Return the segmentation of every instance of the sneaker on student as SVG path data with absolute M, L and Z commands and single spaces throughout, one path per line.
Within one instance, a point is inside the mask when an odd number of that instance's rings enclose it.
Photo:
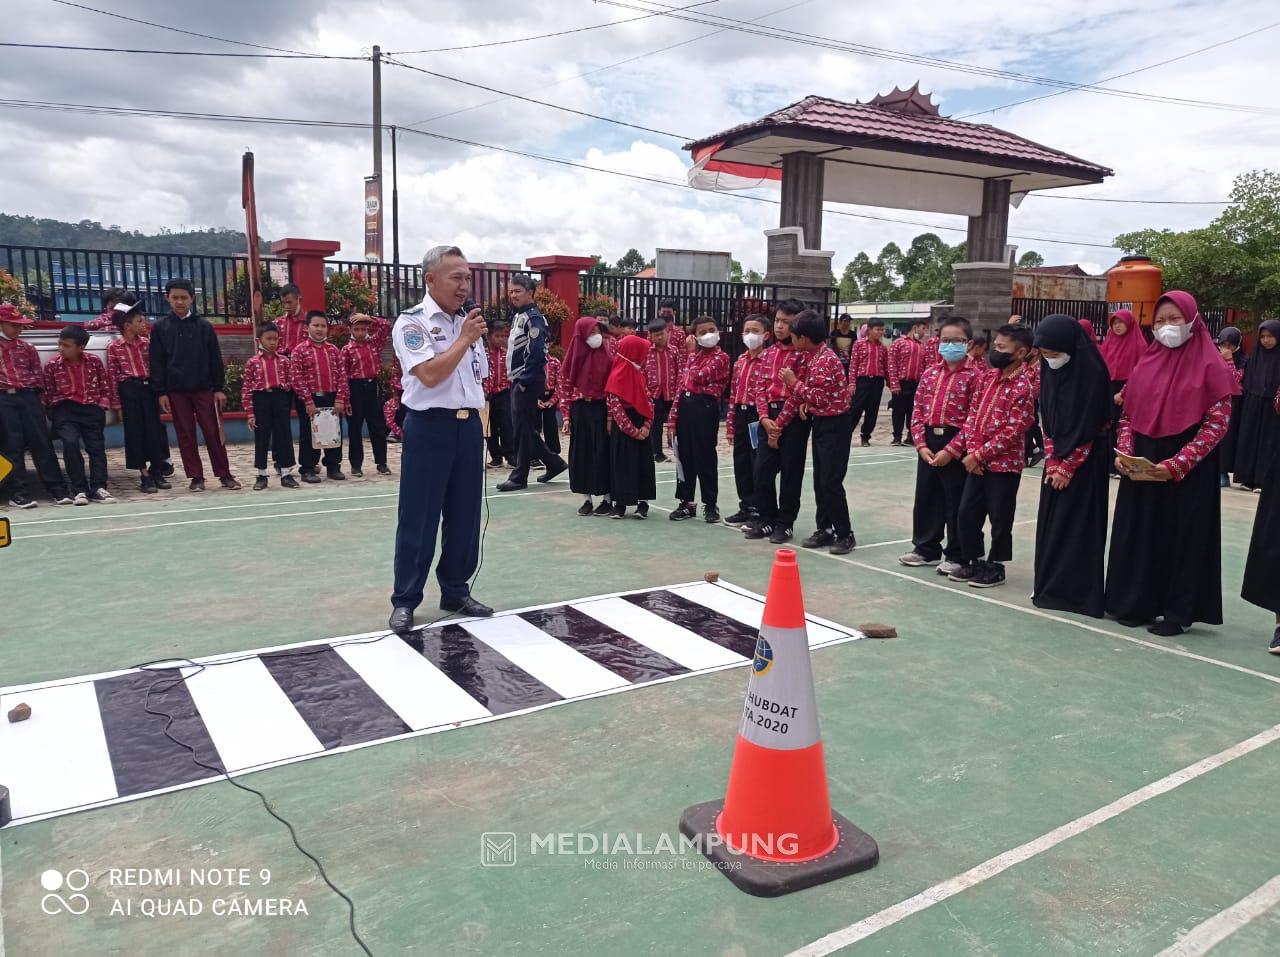
M 37 503 L 24 493 L 15 493 L 9 499 L 9 506 L 16 509 L 30 509 L 38 507 Z
M 836 540 L 834 533 L 829 530 L 823 529 L 819 529 L 801 542 L 801 547 L 810 549 L 826 547 L 832 545 Z
M 316 484 L 321 483 L 322 479 L 316 470 L 303 470 L 301 473 L 301 481 L 310 484 Z
M 356 478 L 363 478 L 363 472 L 361 468 L 355 467 L 351 467 L 349 473 L 351 477 Z
M 594 509 L 589 499 L 584 501 L 577 511 L 577 514 L 584 517 L 593 515 Z
M 638 520 L 646 520 L 649 512 L 649 506 L 648 502 L 642 501 L 637 504 L 635 516 Z
M 961 565 L 954 571 L 948 574 L 949 580 L 957 582 L 967 582 L 973 580 L 980 571 L 981 560 L 976 560 L 966 565 Z
M 684 521 L 696 517 L 696 507 L 691 503 L 682 503 L 670 513 L 669 518 L 672 521 Z
M 707 524 L 715 524 L 720 522 L 721 518 L 718 508 L 714 505 L 704 505 L 704 519 Z
M 593 514 L 597 516 L 603 516 L 611 514 L 612 508 L 613 508 L 612 503 L 602 500 L 598 506 L 594 509 Z
M 769 540 L 772 544 L 779 545 L 785 544 L 791 540 L 793 536 L 793 531 L 791 527 L 784 527 L 780 526 L 774 528 Z
M 268 485 L 268 477 L 264 475 L 258 475 L 256 478 L 252 487 L 255 491 L 267 489 Z
M 293 474 L 285 474 L 281 479 L 281 486 L 287 488 L 291 488 L 295 489 L 300 487 L 298 480 Z
M 1276 628 L 1268 649 L 1269 653 L 1273 654 L 1280 655 L 1280 624 Z
M 64 492 L 54 496 L 54 504 L 57 506 L 70 506 L 75 504 L 74 498 L 69 493 Z
M 193 492 L 201 492 L 205 491 L 205 480 L 202 478 L 192 478 L 189 484 L 189 490 Z
M 940 565 L 941 559 L 928 559 L 917 552 L 913 551 L 898 557 L 899 564 L 910 567 L 935 566 Z
M 156 488 L 160 490 L 170 490 L 172 486 L 163 473 L 154 473 L 150 476 Z
M 84 492 L 80 492 L 75 495 L 72 503 L 76 506 L 87 506 L 89 503 L 88 495 Z
M 766 523 L 762 523 L 757 521 L 749 524 L 743 528 L 744 538 L 751 540 L 758 540 L 769 539 L 773 532 L 773 526 Z
M 746 509 L 741 508 L 723 520 L 725 524 L 734 527 L 740 527 L 746 523 L 751 519 L 751 513 Z
M 378 473 L 384 475 L 388 475 L 392 474 L 390 467 L 384 463 L 377 465 L 376 469 Z
M 103 488 L 98 488 L 93 491 L 89 497 L 92 502 L 104 504 L 114 504 L 117 500 L 111 495 L 107 489 Z
M 144 475 L 140 481 L 140 489 L 142 493 L 152 494 L 156 493 L 158 489 L 154 479 L 148 475 Z
M 985 562 L 974 577 L 969 582 L 969 587 L 980 588 L 996 587 L 1004 584 L 1006 579 L 1004 566 L 998 562 Z
M 242 488 L 241 484 L 232 476 L 224 476 L 219 479 L 221 487 L 226 490 L 238 490 Z
M 964 567 L 961 563 L 948 560 L 944 560 L 937 564 L 936 570 L 938 574 L 945 577 L 950 575 Z
M 853 551 L 856 546 L 856 538 L 852 533 L 844 537 L 838 537 L 833 541 L 829 550 L 830 554 L 839 556 L 848 554 Z

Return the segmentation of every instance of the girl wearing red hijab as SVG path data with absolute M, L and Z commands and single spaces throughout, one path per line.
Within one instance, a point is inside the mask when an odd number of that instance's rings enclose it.
M 1146 351 L 1148 344 L 1132 311 L 1121 309 L 1112 314 L 1108 321 L 1108 331 L 1100 347 L 1101 352 L 1110 376 L 1112 393 L 1115 398 L 1113 405 L 1112 429 L 1110 441 L 1114 448 L 1115 435 L 1123 412 L 1121 394 L 1134 367 Z M 1119 477 L 1112 461 L 1109 465 L 1112 476 Z
M 595 317 L 581 317 L 575 323 L 574 334 L 561 367 L 559 400 L 565 423 L 562 431 L 571 436 L 568 459 L 571 490 L 587 497 L 577 513 L 582 516 L 609 514 L 609 442 L 606 424 L 605 388 L 613 360 L 604 348 L 604 331 L 601 320 Z M 603 496 L 600 505 L 593 508 L 593 495 Z
M 1192 295 L 1172 290 L 1156 302 L 1154 321 L 1155 340 L 1130 372 L 1116 446 L 1118 452 L 1155 462 L 1154 470 L 1144 473 L 1117 458 L 1116 466 L 1122 477 L 1114 513 L 1105 595 L 1107 612 L 1129 628 L 1149 623 L 1148 632 L 1162 636 L 1179 635 L 1194 622 L 1222 624 L 1220 518 L 1217 448 L 1228 430 L 1232 396 L 1241 391 L 1211 338 Z
M 637 335 L 620 338 L 605 389 L 608 415 L 610 466 L 610 499 L 613 505 L 612 519 L 624 519 L 628 505 L 636 505 L 636 519 L 646 519 L 648 512 L 648 501 L 656 497 L 655 465 L 649 438 L 653 427 L 654 407 L 647 390 L 643 367 L 652 345 L 650 341 Z

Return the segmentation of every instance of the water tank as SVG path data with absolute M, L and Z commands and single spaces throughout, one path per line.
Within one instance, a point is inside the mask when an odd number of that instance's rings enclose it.
M 1155 304 L 1163 292 L 1161 269 L 1146 255 L 1130 255 L 1122 258 L 1118 264 L 1108 271 L 1107 303 L 1110 312 L 1124 307 L 1131 310 L 1142 326 L 1152 325 Z

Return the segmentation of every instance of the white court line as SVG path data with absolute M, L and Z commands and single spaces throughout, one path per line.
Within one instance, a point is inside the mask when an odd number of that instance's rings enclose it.
M 994 877 L 1015 866 L 1154 798 L 1164 794 L 1280 739 L 1280 724 L 1268 729 L 1215 754 L 1172 773 L 1026 843 L 995 856 L 960 874 L 846 927 L 835 931 L 792 952 L 786 957 L 822 957 L 855 943 Z
M 1172 945 L 1159 953 L 1156 957 L 1199 957 L 1273 907 L 1280 902 L 1280 877 L 1278 875 L 1235 904 L 1198 925 Z

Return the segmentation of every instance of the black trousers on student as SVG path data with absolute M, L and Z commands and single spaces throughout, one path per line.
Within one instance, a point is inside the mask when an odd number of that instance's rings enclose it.
M 512 421 L 516 445 L 516 464 L 508 480 L 518 484 L 526 484 L 531 464 L 537 460 L 548 466 L 559 459 L 558 453 L 550 449 L 540 431 L 540 413 L 537 407 L 538 397 L 542 395 L 544 384 L 539 378 L 530 383 L 513 386 L 510 392 Z
M 491 462 L 515 462 L 515 445 L 512 418 L 511 389 L 491 394 L 488 399 L 489 409 L 489 434 L 487 438 L 487 446 Z
M 267 454 L 271 451 L 275 467 L 279 470 L 291 468 L 296 464 L 291 431 L 290 412 L 292 404 L 292 392 L 282 388 L 252 392 L 252 411 L 255 418 L 255 449 L 254 466 L 261 472 L 267 468 Z
M 147 471 L 153 476 L 161 475 L 163 464 L 171 457 L 167 434 L 161 416 L 158 398 L 147 379 L 131 378 L 121 381 L 118 390 L 124 429 L 126 469 Z
M 960 535 L 960 561 L 967 563 L 982 558 L 984 550 L 983 523 L 989 519 L 991 528 L 991 547 L 987 559 L 993 562 L 1005 562 L 1012 559 L 1012 533 L 1021 473 L 996 473 L 988 471 L 981 475 L 966 474 L 958 512 L 958 523 Z
M 757 510 L 763 524 L 785 528 L 792 528 L 798 516 L 810 430 L 810 421 L 796 418 L 782 429 L 778 448 L 771 447 L 763 436 L 757 451 L 754 490 Z M 784 405 L 779 402 L 769 404 L 769 417 L 774 420 Z
M 914 404 L 914 400 L 918 385 L 918 380 L 900 380 L 900 386 L 899 393 L 891 397 L 889 405 L 891 411 L 892 433 L 894 440 L 901 440 L 904 435 L 909 435 Z
M 548 408 L 538 408 L 536 414 L 536 423 L 549 450 L 556 455 L 561 454 L 560 423 L 557 406 L 553 404 Z M 554 402 L 555 396 L 553 392 L 549 393 L 545 389 L 540 401 L 544 402 Z
M 300 436 L 305 436 L 305 442 L 300 439 L 299 446 L 299 464 L 303 471 L 317 471 L 322 460 L 327 472 L 334 472 L 340 469 L 342 457 L 341 445 L 321 450 L 314 447 L 311 435 L 311 421 L 304 404 L 299 429 Z M 336 393 L 312 394 L 312 401 L 317 409 L 334 407 L 337 398 Z
M 958 459 L 941 468 L 929 465 L 918 460 L 913 515 L 912 545 L 915 552 L 930 561 L 940 560 L 943 556 L 949 561 L 960 561 L 961 549 L 957 523 L 960 502 L 967 474 Z M 936 428 L 925 426 L 926 447 L 933 453 L 939 452 L 952 440 L 959 430 L 951 426 Z M 947 537 L 945 551 L 942 546 L 944 531 Z
M 51 415 L 54 435 L 62 442 L 64 465 L 70 492 L 74 494 L 105 488 L 107 481 L 107 465 L 104 434 L 105 410 L 99 406 L 64 400 L 53 407 Z M 82 450 L 88 456 L 89 468 L 86 474 Z
M 1035 404 L 1035 418 L 1032 424 L 1027 430 L 1024 441 L 1024 449 L 1025 457 L 1028 461 L 1033 453 L 1043 451 L 1044 447 L 1043 432 L 1040 423 L 1040 412 L 1038 399 Z
M 816 503 L 816 526 L 818 530 L 831 530 L 839 539 L 852 535 L 851 523 L 844 483 L 849 463 L 852 422 L 849 414 L 843 414 L 812 418 L 813 460 L 814 473 L 813 480 Z
M 37 474 L 51 496 L 56 499 L 66 492 L 66 485 L 62 471 L 58 464 L 46 423 L 45 412 L 38 389 L 17 389 L 12 391 L 0 389 L 0 438 L 4 455 L 12 465 L 12 472 L 0 486 L 9 497 L 27 494 L 27 475 L 24 463 L 24 450 L 29 452 Z
M 665 424 L 669 418 L 672 402 L 660 398 L 653 399 L 654 411 L 654 419 L 655 427 L 651 430 L 650 441 L 654 456 L 665 456 L 665 449 L 664 445 L 666 429 Z
M 295 395 L 294 406 L 298 423 L 298 463 L 302 472 L 306 473 L 316 469 L 320 458 L 318 451 L 314 448 L 309 417 L 307 412 L 305 398 Z
M 387 429 L 384 417 L 379 384 L 376 378 L 362 379 L 349 379 L 350 403 L 348 422 L 348 457 L 352 470 L 362 470 L 364 458 L 362 433 L 367 427 L 375 465 L 385 465 L 387 461 Z
M 885 379 L 881 377 L 858 376 L 856 380 L 856 384 L 851 403 L 851 430 L 858 426 L 859 418 L 862 417 L 861 438 L 869 439 L 876 424 L 883 394 Z
M 680 502 L 693 502 L 696 484 L 701 490 L 701 500 L 705 506 L 716 506 L 718 498 L 718 463 L 716 450 L 719 420 L 719 401 L 716 397 L 684 392 L 679 400 L 676 434 L 677 451 L 684 480 L 677 482 L 676 497 Z
M 751 446 L 749 425 L 758 421 L 758 412 L 753 404 L 740 404 L 730 408 L 729 414 L 734 416 L 733 465 L 736 488 L 740 507 L 744 511 L 755 509 L 755 474 L 757 450 Z M 759 439 L 763 445 L 766 438 L 762 433 Z

